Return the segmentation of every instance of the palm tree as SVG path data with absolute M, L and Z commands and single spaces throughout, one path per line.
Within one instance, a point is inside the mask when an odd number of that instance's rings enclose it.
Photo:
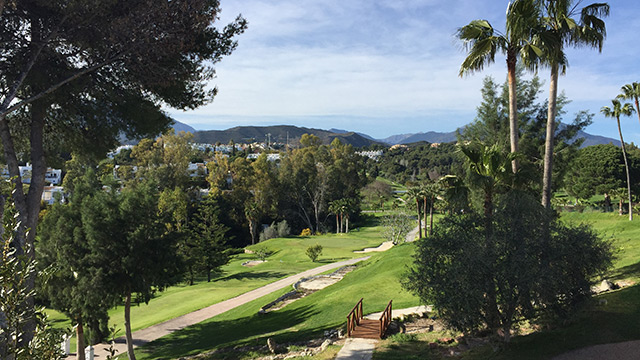
M 573 19 L 578 10 L 578 6 L 582 0 L 537 0 L 541 7 L 540 19 L 545 30 L 538 34 L 539 43 L 545 52 L 541 62 L 551 68 L 546 134 L 543 179 L 542 203 L 546 208 L 550 208 L 552 177 L 553 147 L 554 143 L 558 77 L 560 70 L 564 75 L 567 65 L 567 61 L 564 49 L 565 45 L 579 46 L 584 45 L 596 48 L 601 52 L 604 39 L 606 35 L 605 23 L 601 18 L 609 15 L 609 5 L 605 3 L 594 3 L 581 9 L 579 22 Z
M 533 64 L 538 57 L 542 55 L 542 50 L 531 42 L 535 37 L 539 16 L 538 2 L 534 0 L 516 0 L 508 4 L 506 19 L 506 30 L 504 34 L 495 30 L 487 20 L 475 20 L 457 30 L 457 37 L 464 42 L 465 46 L 469 53 L 461 66 L 459 75 L 461 76 L 466 73 L 482 70 L 487 65 L 495 62 L 495 54 L 499 50 L 506 54 L 506 59 L 508 74 L 510 140 L 511 152 L 518 152 L 518 136 L 519 132 L 517 110 L 516 79 L 516 64 L 519 56 L 526 65 Z M 512 162 L 512 172 L 517 172 L 518 164 L 515 158 Z
M 418 225 L 419 233 L 419 238 L 422 238 L 422 227 L 420 209 L 420 200 L 423 196 L 422 195 L 421 189 L 418 187 L 412 187 L 407 190 L 407 195 L 410 200 L 416 200 Z
M 621 88 L 622 94 L 618 96 L 618 98 L 631 100 L 632 98 L 635 103 L 635 108 L 640 122 L 640 105 L 639 101 L 640 95 L 640 83 L 636 82 L 631 83 L 633 84 L 626 84 Z
M 340 231 L 339 215 L 341 210 L 341 202 L 340 200 L 336 200 L 329 203 L 329 212 L 336 215 L 336 233 L 337 235 Z
M 615 99 L 612 102 L 612 108 L 606 106 L 602 107 L 601 112 L 607 117 L 616 118 L 619 133 L 625 166 L 627 181 L 627 187 L 629 206 L 629 221 L 633 220 L 632 207 L 631 190 L 631 186 L 628 162 L 627 158 L 626 151 L 621 129 L 620 120 L 620 115 L 629 116 L 632 114 L 634 110 L 631 104 L 627 103 L 622 105 L 619 100 Z
M 473 144 L 465 145 L 459 147 L 460 151 L 464 154 L 472 176 L 470 182 L 473 186 L 482 190 L 484 194 L 484 214 L 487 225 L 487 234 L 492 233 L 491 220 L 493 212 L 493 197 L 500 186 L 511 186 L 514 181 L 514 176 L 512 172 L 508 171 L 509 164 L 515 156 L 513 153 L 505 155 L 500 147 L 496 144 L 489 146 L 482 144 Z

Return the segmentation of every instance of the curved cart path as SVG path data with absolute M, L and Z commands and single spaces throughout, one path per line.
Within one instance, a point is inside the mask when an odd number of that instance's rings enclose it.
M 313 276 L 337 268 L 354 264 L 361 261 L 368 260 L 370 256 L 342 261 L 320 266 L 274 282 L 227 300 L 214 304 L 210 306 L 144 329 L 137 331 L 133 333 L 134 347 L 141 346 L 149 342 L 191 325 L 198 323 L 247 303 L 261 297 L 291 285 L 303 278 Z M 94 346 L 95 359 L 105 359 L 108 354 L 106 350 L 110 345 L 103 343 Z M 126 353 L 127 349 L 124 336 L 116 339 L 115 348 L 118 354 L 122 354 Z M 76 360 L 75 354 L 67 357 L 67 360 Z

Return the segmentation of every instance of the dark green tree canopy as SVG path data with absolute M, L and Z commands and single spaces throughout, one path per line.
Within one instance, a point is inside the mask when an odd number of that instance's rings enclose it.
M 587 199 L 597 194 L 609 193 L 614 190 L 624 187 L 626 182 L 623 157 L 621 149 L 617 146 L 611 144 L 590 146 L 580 150 L 576 158 L 571 162 L 566 178 L 566 189 L 571 195 L 581 199 Z M 635 152 L 629 152 L 630 171 L 633 187 L 637 189 L 637 181 L 633 181 L 640 177 L 639 159 L 635 156 Z

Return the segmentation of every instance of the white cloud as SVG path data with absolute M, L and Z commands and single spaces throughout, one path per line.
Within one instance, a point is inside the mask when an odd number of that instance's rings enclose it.
M 398 129 L 449 131 L 473 119 L 480 97 L 479 90 L 484 76 L 491 75 L 501 82 L 505 76 L 504 57 L 496 56 L 496 62 L 484 71 L 462 79 L 458 77 L 458 69 L 465 55 L 453 36 L 457 28 L 476 18 L 488 18 L 498 29 L 503 26 L 505 9 L 508 1 L 453 0 L 446 3 L 436 0 L 376 1 L 364 0 L 245 0 L 236 2 L 222 1 L 222 24 L 231 21 L 239 12 L 249 20 L 249 31 L 239 37 L 239 46 L 235 53 L 217 65 L 217 78 L 214 83 L 220 90 L 213 104 L 188 113 L 170 112 L 179 120 L 212 128 L 223 128 L 234 122 L 244 125 L 271 123 L 279 120 L 310 122 L 321 118 L 324 124 L 333 121 L 351 126 L 355 131 L 376 123 L 376 131 L 392 134 Z M 597 112 L 602 103 L 613 97 L 624 83 L 640 80 L 640 70 L 634 65 L 639 52 L 628 35 L 640 31 L 640 26 L 628 10 L 639 7 L 634 4 L 612 4 L 609 33 L 603 54 L 586 49 L 569 52 L 570 67 L 567 76 L 560 78 L 560 86 L 577 105 L 591 104 L 589 110 Z M 540 77 L 546 81 L 548 70 L 541 70 Z M 358 121 L 368 122 L 358 128 Z

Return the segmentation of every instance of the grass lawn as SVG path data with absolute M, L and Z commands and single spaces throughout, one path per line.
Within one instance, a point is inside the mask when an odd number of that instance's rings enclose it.
M 288 276 L 325 264 L 363 256 L 352 252 L 368 247 L 374 247 L 385 241 L 380 237 L 378 226 L 360 228 L 347 234 L 328 234 L 319 236 L 272 239 L 247 248 L 252 249 L 260 247 L 268 248 L 274 252 L 266 262 L 250 268 L 241 265 L 244 261 L 257 259 L 255 255 L 247 254 L 238 255 L 227 265 L 223 267 L 223 273 L 211 282 L 199 282 L 192 286 L 184 284 L 173 286 L 160 293 L 147 304 L 131 307 L 132 328 L 133 332 L 225 300 Z M 109 311 L 111 325 L 115 325 L 120 331 L 118 335 L 124 335 L 124 322 L 123 307 L 119 306 Z M 47 310 L 55 327 L 71 327 L 70 321 L 62 314 L 53 310 Z M 323 253 L 314 264 L 305 254 L 306 247 L 317 244 L 323 245 Z
M 359 265 L 357 269 L 347 275 L 339 282 L 293 303 L 280 310 L 261 315 L 256 314 L 260 307 L 282 294 L 277 293 L 264 297 L 220 315 L 157 340 L 139 350 L 137 354 L 139 359 L 169 359 L 231 346 L 260 345 L 266 344 L 266 338 L 271 337 L 278 343 L 306 339 L 320 335 L 324 330 L 345 326 L 346 316 L 360 298 L 364 297 L 364 313 L 383 311 L 389 300 L 393 299 L 395 309 L 419 305 L 418 299 L 402 290 L 398 280 L 414 250 L 412 243 L 395 247 L 386 252 L 373 255 L 371 259 Z M 239 354 L 230 354 L 231 359 Z
M 640 339 L 640 285 L 635 285 L 620 290 L 596 296 L 578 315 L 563 326 L 552 330 L 514 337 L 508 348 L 495 352 L 490 346 L 480 347 L 458 358 L 469 360 L 495 359 L 499 360 L 520 359 L 547 359 L 568 351 L 592 345 Z M 588 223 L 606 239 L 610 239 L 617 250 L 617 258 L 612 269 L 607 277 L 616 280 L 628 280 L 638 284 L 640 280 L 640 221 L 630 222 L 627 216 L 620 216 L 614 213 L 583 212 L 561 213 L 562 221 Z M 440 353 L 429 351 L 428 342 L 433 341 L 432 336 L 425 335 L 416 339 L 399 344 L 391 340 L 384 341 L 375 353 L 374 360 L 401 359 L 441 359 Z M 606 300 L 606 304 L 600 305 L 599 300 Z

